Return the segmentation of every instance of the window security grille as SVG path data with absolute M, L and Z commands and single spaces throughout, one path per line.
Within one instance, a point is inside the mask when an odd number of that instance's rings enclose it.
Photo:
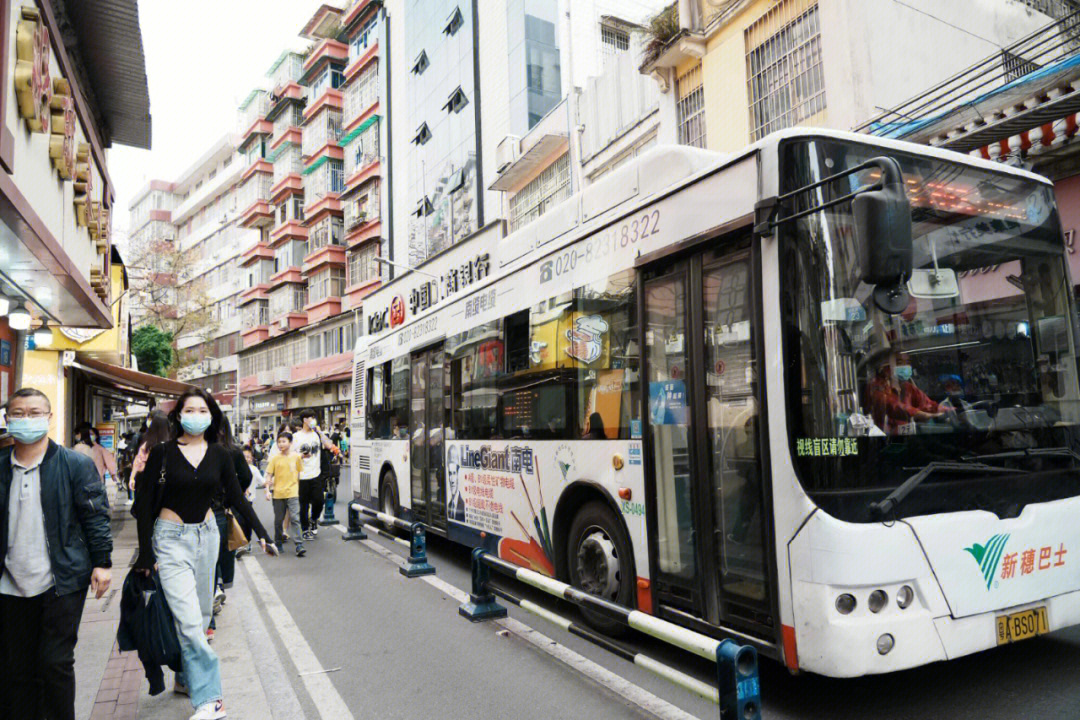
M 743 33 L 746 47 L 751 140 L 756 140 L 773 131 L 793 126 L 823 111 L 826 106 L 818 6 L 814 0 L 781 0 Z

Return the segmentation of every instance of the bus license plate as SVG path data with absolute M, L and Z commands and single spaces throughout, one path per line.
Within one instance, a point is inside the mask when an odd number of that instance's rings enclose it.
M 1006 615 L 997 616 L 997 644 L 1002 645 L 1043 634 L 1048 633 L 1049 629 L 1045 605 L 1031 609 Z

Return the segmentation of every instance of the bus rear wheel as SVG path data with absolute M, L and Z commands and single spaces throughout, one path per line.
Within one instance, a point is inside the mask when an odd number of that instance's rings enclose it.
M 395 477 L 392 473 L 388 472 L 383 477 L 380 484 L 380 509 L 382 513 L 396 518 L 398 515 L 398 506 L 396 494 L 396 484 Z M 389 530 L 394 530 L 390 524 L 383 522 L 384 526 Z
M 636 575 L 630 542 L 624 525 L 614 511 L 602 501 L 594 501 L 581 506 L 570 527 L 567 546 L 567 563 L 572 586 L 625 607 L 634 608 Z M 587 624 L 605 634 L 615 636 L 625 634 L 627 627 L 621 623 L 601 613 L 583 608 L 582 613 Z

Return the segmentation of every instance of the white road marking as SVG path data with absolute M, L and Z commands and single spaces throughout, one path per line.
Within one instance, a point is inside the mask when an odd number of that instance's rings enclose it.
M 263 569 L 257 562 L 244 563 L 244 569 L 248 574 L 257 595 L 262 599 L 268 615 L 288 652 L 320 717 L 324 720 L 356 720 L 329 678 L 289 612 L 277 594 Z M 366 700 L 360 706 L 371 706 Z
M 662 720 L 699 720 L 692 715 L 641 687 L 614 673 L 516 619 L 507 617 L 493 621 L 504 629 L 584 675 L 594 682 L 642 710 Z M 468 593 L 434 575 L 427 575 L 419 578 L 461 604 L 468 600 Z M 359 541 L 380 556 L 399 566 L 404 564 L 403 559 L 372 539 Z M 335 526 L 343 534 L 348 531 L 345 527 Z
M 266 695 L 274 720 L 306 720 L 306 716 L 267 628 L 260 612 L 251 612 L 255 604 L 248 587 L 250 573 L 246 570 L 257 561 L 250 554 L 247 560 L 238 563 L 237 580 L 229 594 L 236 607 L 243 609 L 238 613 L 253 656 L 257 658 L 256 669 Z

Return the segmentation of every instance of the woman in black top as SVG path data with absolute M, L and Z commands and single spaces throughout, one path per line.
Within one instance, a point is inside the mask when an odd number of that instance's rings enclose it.
M 230 454 L 218 441 L 223 416 L 215 400 L 205 390 L 194 388 L 181 395 L 169 415 L 175 439 L 152 448 L 143 471 L 136 479 L 139 553 L 135 568 L 146 573 L 157 567 L 161 586 L 177 625 L 184 671 L 177 676 L 177 692 L 188 694 L 196 711 L 191 720 L 214 720 L 225 717 L 218 658 L 209 645 L 205 632 L 211 619 L 214 572 L 219 545 L 219 532 L 211 507 L 217 492 L 223 491 L 226 503 L 244 517 L 260 538 L 261 547 L 270 555 L 277 552 L 240 488 Z

